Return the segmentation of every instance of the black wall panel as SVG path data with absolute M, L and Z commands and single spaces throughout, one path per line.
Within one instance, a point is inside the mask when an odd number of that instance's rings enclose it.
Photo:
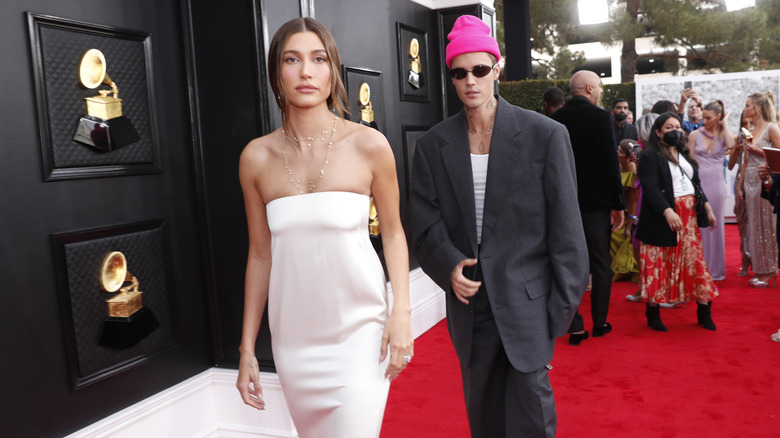
M 62 436 L 86 426 L 121 409 L 161 391 L 210 367 L 209 333 L 198 235 L 185 63 L 180 3 L 174 0 L 29 0 L 1 2 L 0 21 L 4 36 L 0 41 L 0 94 L 0 231 L 0 336 L 0 373 L 4 378 L 3 396 L 0 400 L 0 422 L 3 436 Z M 160 172 L 146 175 L 130 175 L 45 182 L 38 124 L 32 60 L 27 16 L 26 11 L 150 33 L 154 76 L 151 83 L 156 99 L 154 108 L 159 128 Z M 166 239 L 173 262 L 166 273 L 176 286 L 170 301 L 171 311 L 179 315 L 175 330 L 181 334 L 172 350 L 75 390 L 71 388 L 64 322 L 51 235 L 152 220 L 163 219 L 169 226 Z M 161 311 L 157 318 L 169 318 Z

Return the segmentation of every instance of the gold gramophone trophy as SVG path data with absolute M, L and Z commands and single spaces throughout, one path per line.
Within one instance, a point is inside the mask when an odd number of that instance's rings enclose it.
M 138 290 L 140 281 L 128 272 L 126 258 L 122 252 L 112 250 L 103 260 L 100 272 L 100 281 L 102 289 L 108 293 L 120 292 L 106 301 L 108 314 L 104 322 L 99 344 L 103 346 L 118 348 L 127 348 L 136 344 L 160 325 L 150 310 L 142 306 L 142 292 Z
M 409 51 L 408 55 L 411 59 L 408 81 L 412 87 L 419 89 L 422 83 L 421 72 L 421 63 L 419 51 L 419 43 L 416 38 L 412 38 L 410 42 Z
M 108 85 L 112 90 L 98 90 L 98 95 L 85 98 L 87 112 L 86 116 L 81 117 L 73 139 L 79 142 L 106 152 L 137 142 L 140 138 L 130 119 L 124 116 L 122 110 L 122 101 L 119 97 L 118 85 L 107 75 L 105 55 L 97 49 L 90 49 L 83 54 L 79 68 L 79 81 L 86 89 L 95 89 L 103 84 Z
M 377 253 L 381 251 L 383 247 L 381 237 L 381 229 L 377 211 L 375 204 L 374 198 L 372 196 L 370 199 L 369 212 L 368 223 L 369 235 L 372 245 Z
M 374 119 L 374 113 L 372 105 L 370 98 L 371 94 L 369 85 L 366 83 L 362 83 L 359 90 L 359 100 L 360 104 L 364 106 L 361 110 L 361 119 L 360 123 L 378 130 L 378 126 Z

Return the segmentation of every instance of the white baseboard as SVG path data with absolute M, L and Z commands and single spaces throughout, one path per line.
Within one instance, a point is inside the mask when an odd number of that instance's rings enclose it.
M 296 438 L 297 433 L 290 417 L 276 374 L 262 372 L 260 377 L 267 409 L 261 412 L 243 404 L 235 387 L 237 370 L 212 368 L 70 435 L 66 438 L 101 438 L 174 437 L 203 438 Z M 419 268 L 410 272 L 410 299 L 412 307 L 412 328 L 415 339 L 445 317 L 444 294 Z

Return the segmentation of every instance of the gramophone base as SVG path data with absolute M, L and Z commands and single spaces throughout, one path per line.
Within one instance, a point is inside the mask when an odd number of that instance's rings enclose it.
M 379 129 L 377 124 L 376 121 L 367 122 L 367 121 L 361 119 L 360 124 L 371 127 L 378 130 Z
M 159 327 L 159 322 L 149 308 L 142 308 L 128 317 L 106 317 L 103 324 L 98 345 L 105 347 L 121 349 L 129 348 L 135 345 L 157 328 Z
M 94 116 L 89 115 L 81 117 L 75 134 L 73 140 L 74 140 L 105 152 L 109 152 L 136 142 L 140 140 L 140 137 L 129 118 L 122 116 L 107 120 Z

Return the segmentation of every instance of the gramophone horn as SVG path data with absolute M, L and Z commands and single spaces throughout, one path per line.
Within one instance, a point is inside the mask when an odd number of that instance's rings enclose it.
M 89 89 L 94 89 L 104 83 L 110 86 L 114 93 L 114 97 L 118 97 L 118 90 L 116 85 L 107 74 L 106 60 L 104 55 L 99 49 L 89 49 L 82 57 L 79 68 L 79 79 L 83 86 Z
M 120 289 L 124 282 L 132 280 L 132 277 L 128 271 L 126 258 L 122 252 L 114 251 L 105 256 L 103 261 L 100 274 L 101 287 L 107 292 L 115 292 Z

